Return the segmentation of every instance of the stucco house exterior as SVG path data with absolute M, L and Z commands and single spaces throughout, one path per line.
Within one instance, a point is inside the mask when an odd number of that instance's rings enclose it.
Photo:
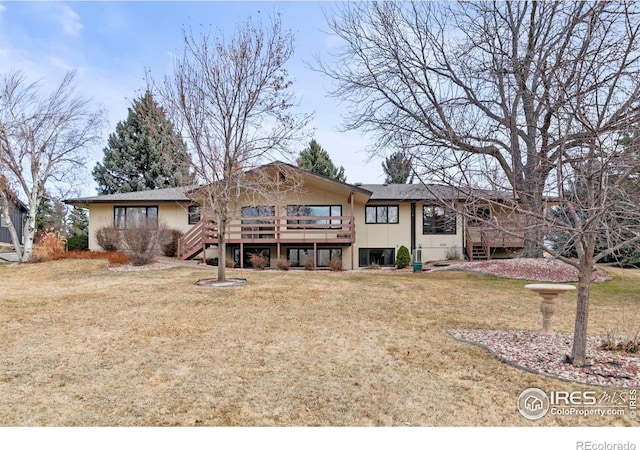
M 307 258 L 312 258 L 315 267 L 326 267 L 331 259 L 340 259 L 345 270 L 372 266 L 393 266 L 398 248 L 404 246 L 411 250 L 420 248 L 423 262 L 455 257 L 477 259 L 513 256 L 524 246 L 522 240 L 506 236 L 494 237 L 493 242 L 483 238 L 491 235 L 481 227 L 467 221 L 460 212 L 440 206 L 436 198 L 457 199 L 455 190 L 440 186 L 426 188 L 422 185 L 372 184 L 349 184 L 315 174 L 284 163 L 277 162 L 261 167 L 276 174 L 281 170 L 298 177 L 298 188 L 280 196 L 242 202 L 228 228 L 226 261 L 232 259 L 237 267 L 248 267 L 251 253 L 261 252 L 274 267 L 277 260 L 287 258 L 293 267 L 302 265 Z M 214 217 L 208 213 L 197 186 L 105 195 L 66 200 L 67 204 L 89 209 L 89 246 L 91 250 L 100 250 L 95 234 L 98 229 L 105 226 L 127 227 L 139 222 L 141 218 L 153 226 L 163 225 L 185 233 L 180 243 L 179 257 L 183 259 L 217 255 L 217 230 Z M 459 200 L 461 209 L 465 201 Z

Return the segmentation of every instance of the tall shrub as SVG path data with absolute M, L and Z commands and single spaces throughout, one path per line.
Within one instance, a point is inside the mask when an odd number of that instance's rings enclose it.
M 112 226 L 104 226 L 106 227 L 99 228 L 96 232 L 96 237 L 98 244 L 103 250 L 108 251 L 118 251 L 120 247 L 120 230 Z
M 154 258 L 160 254 L 163 247 L 170 239 L 167 229 L 163 227 L 156 229 L 145 227 L 136 227 L 122 230 L 121 250 L 131 258 L 134 265 L 145 265 L 150 263 Z
M 410 253 L 407 247 L 401 246 L 397 252 L 396 261 L 396 265 L 398 269 L 405 268 L 409 266 L 411 262 L 411 258 Z

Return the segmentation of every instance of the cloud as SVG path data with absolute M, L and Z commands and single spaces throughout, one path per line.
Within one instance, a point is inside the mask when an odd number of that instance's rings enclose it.
M 81 22 L 80 16 L 72 8 L 67 5 L 62 5 L 56 4 L 55 12 L 56 18 L 65 34 L 75 37 L 79 36 L 84 26 Z
M 6 7 L 4 5 L 0 4 L 0 18 L 1 18 L 3 13 L 6 9 Z
M 84 27 L 79 14 L 73 9 L 67 5 L 55 2 L 38 2 L 30 5 L 35 16 L 45 26 L 54 25 L 57 31 L 64 35 L 72 37 L 79 37 Z

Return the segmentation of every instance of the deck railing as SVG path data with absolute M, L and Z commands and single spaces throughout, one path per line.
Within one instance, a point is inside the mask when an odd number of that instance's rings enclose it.
M 232 221 L 227 227 L 225 237 L 228 244 L 261 244 L 351 244 L 355 243 L 355 221 L 353 216 L 252 216 Z M 219 232 L 216 222 L 210 217 L 205 217 L 180 238 L 178 245 L 178 256 L 183 259 L 191 257 L 205 249 L 207 245 L 218 244 Z
M 466 244 L 467 254 L 471 255 L 473 250 L 473 246 L 482 246 L 488 258 L 490 258 L 492 249 L 511 249 L 524 247 L 524 240 L 522 236 L 523 230 L 522 223 L 515 221 L 504 221 L 495 226 L 484 225 L 478 226 L 468 226 L 466 229 Z

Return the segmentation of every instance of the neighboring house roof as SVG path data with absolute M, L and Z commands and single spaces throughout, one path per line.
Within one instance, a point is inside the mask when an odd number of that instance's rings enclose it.
M 186 187 L 179 187 L 141 191 L 113 194 L 100 195 L 91 197 L 78 198 L 65 200 L 65 204 L 78 205 L 98 203 L 141 202 L 191 202 L 189 194 L 198 188 L 198 186 L 188 186 Z

